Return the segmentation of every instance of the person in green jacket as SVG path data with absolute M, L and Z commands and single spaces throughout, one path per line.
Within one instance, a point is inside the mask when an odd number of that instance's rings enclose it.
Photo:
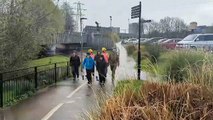
M 112 72 L 112 81 L 114 84 L 115 76 L 116 68 L 118 67 L 120 63 L 119 60 L 119 56 L 117 52 L 116 53 L 116 49 L 113 49 L 112 53 L 109 55 L 109 62 L 110 68 Z

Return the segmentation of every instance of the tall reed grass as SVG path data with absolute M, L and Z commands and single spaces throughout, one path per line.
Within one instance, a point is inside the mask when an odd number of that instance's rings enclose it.
M 128 87 L 124 89 L 123 93 L 110 98 L 110 99 L 106 100 L 105 104 L 100 108 L 99 114 L 93 115 L 89 115 L 88 119 L 93 120 L 211 120 L 213 117 L 213 93 L 208 89 L 204 86 L 197 85 L 193 84 L 170 84 L 168 83 L 164 84 L 145 82 L 140 88 L 140 90 L 136 92 L 135 89 L 129 88 Z

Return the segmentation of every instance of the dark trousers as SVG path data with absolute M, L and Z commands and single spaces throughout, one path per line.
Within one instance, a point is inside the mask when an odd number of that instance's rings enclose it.
M 77 66 L 72 66 L 72 73 L 74 78 L 77 78 L 75 77 L 79 78 L 79 67 Z
M 86 76 L 88 80 L 88 84 L 90 84 L 92 82 L 92 78 L 91 73 L 93 72 L 92 68 L 91 70 L 87 69 L 86 70 L 87 75 Z
M 100 83 L 105 83 L 106 79 L 106 74 L 103 72 L 99 72 L 99 77 Z

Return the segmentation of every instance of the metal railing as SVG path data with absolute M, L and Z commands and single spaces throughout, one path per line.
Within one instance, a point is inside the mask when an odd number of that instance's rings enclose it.
M 47 65 L 32 67 L 11 71 L 0 73 L 0 107 L 3 107 L 8 106 L 21 99 L 24 99 L 26 96 L 35 92 L 38 90 L 57 83 L 58 81 L 63 80 L 70 75 L 69 62 L 59 62 L 61 63 L 56 63 Z

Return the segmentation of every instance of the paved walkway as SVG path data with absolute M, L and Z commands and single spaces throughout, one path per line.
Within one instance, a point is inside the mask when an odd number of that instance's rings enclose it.
M 81 80 L 74 82 L 68 79 L 68 80 L 58 83 L 56 86 L 50 87 L 38 93 L 34 96 L 12 107 L 0 112 L 0 120 L 79 120 L 83 114 L 93 108 L 98 104 L 97 101 L 99 95 L 106 94 L 111 94 L 113 89 L 113 85 L 111 84 L 110 71 L 109 69 L 109 73 L 106 86 L 102 89 L 99 85 L 95 80 L 92 87 L 88 87 L 85 80 Z M 128 78 L 132 79 L 136 78 L 136 72 L 134 68 L 135 64 L 133 59 L 127 57 L 126 49 L 122 47 L 121 44 L 116 44 L 120 50 L 120 62 L 121 60 L 120 66 L 117 71 L 117 79 L 128 79 Z

